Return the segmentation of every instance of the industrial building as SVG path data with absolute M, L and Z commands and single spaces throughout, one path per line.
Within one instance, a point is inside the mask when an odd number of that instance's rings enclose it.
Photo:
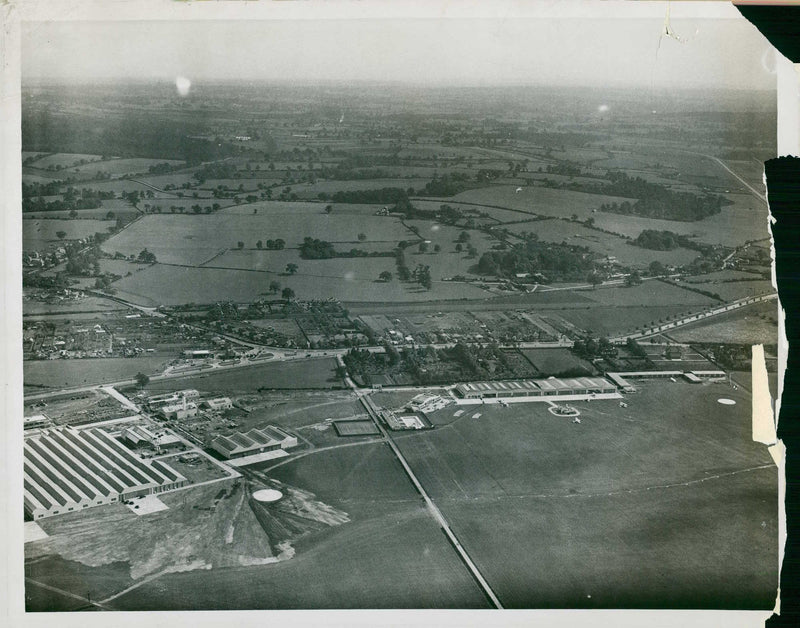
M 455 392 L 461 397 L 467 399 L 499 398 L 532 397 L 611 393 L 616 392 L 616 386 L 603 378 L 597 377 L 586 377 L 562 379 L 552 377 L 544 380 L 521 380 L 465 383 L 455 386 Z
M 50 420 L 45 415 L 41 414 L 37 414 L 29 417 L 24 417 L 24 430 L 35 429 L 39 428 L 46 427 L 50 424 Z
M 421 393 L 412 398 L 408 403 L 408 407 L 415 412 L 430 413 L 444 408 L 453 403 L 452 399 L 429 393 Z
M 165 406 L 178 404 L 183 402 L 184 400 L 188 401 L 197 400 L 200 396 L 198 391 L 193 389 L 184 390 L 158 395 L 148 397 L 147 402 L 148 407 L 152 410 L 157 410 Z
M 121 432 L 120 437 L 125 443 L 134 448 L 145 447 L 149 447 L 160 453 L 175 449 L 182 449 L 184 445 L 182 440 L 170 432 L 161 430 L 158 434 L 142 426 L 135 425 L 125 429 Z
M 186 485 L 187 479 L 167 465 L 157 460 L 143 461 L 103 430 L 98 428 L 80 430 L 70 427 L 47 429 L 37 436 L 26 439 L 24 446 L 24 507 L 26 514 L 35 520 L 50 516 L 116 502 L 138 496 L 166 491 Z
M 235 433 L 228 436 L 218 436 L 211 441 L 211 448 L 227 459 L 239 458 L 255 454 L 281 449 L 287 449 L 298 445 L 297 438 L 274 426 L 268 426 L 261 429 L 253 429 L 245 433 Z
M 198 414 L 198 406 L 193 402 L 187 402 L 185 397 L 182 402 L 170 405 L 166 405 L 160 408 L 159 413 L 167 420 L 182 420 L 194 417 Z
M 229 409 L 233 409 L 233 403 L 231 399 L 227 397 L 218 397 L 216 398 L 208 399 L 203 402 L 209 409 L 217 411 Z

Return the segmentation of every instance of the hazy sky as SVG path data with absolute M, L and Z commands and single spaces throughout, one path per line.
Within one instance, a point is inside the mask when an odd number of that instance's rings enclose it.
M 768 42 L 745 19 L 673 20 L 672 28 L 684 41 L 661 37 L 664 20 L 620 19 L 615 20 L 565 19 L 438 19 L 352 20 L 116 22 L 33 22 L 22 25 L 22 81 L 38 79 L 151 79 L 172 80 L 181 75 L 193 81 L 218 79 L 385 80 L 428 84 L 461 84 L 476 85 L 498 83 L 663 87 L 716 87 L 774 89 L 775 77 L 767 69 L 774 64 Z

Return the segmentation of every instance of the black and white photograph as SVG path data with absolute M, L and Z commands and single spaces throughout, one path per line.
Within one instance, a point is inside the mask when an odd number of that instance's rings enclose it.
M 19 203 L 7 209 L 20 219 L 20 415 L 10 417 L 20 491 L 10 505 L 24 562 L 19 581 L 26 617 L 66 612 L 71 623 L 87 612 L 486 609 L 489 623 L 511 610 L 582 609 L 741 611 L 759 626 L 779 604 L 781 451 L 774 419 L 780 384 L 779 311 L 763 163 L 777 155 L 777 50 L 729 3 L 612 2 L 507 4 L 508 12 L 383 3 L 160 3 L 148 14 L 90 3 L 85 11 L 49 13 L 36 1 L 19 21 Z

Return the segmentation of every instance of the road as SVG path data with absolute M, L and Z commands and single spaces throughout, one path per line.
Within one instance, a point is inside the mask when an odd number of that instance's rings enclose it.
M 735 178 L 751 192 L 755 197 L 766 205 L 768 205 L 768 202 L 763 191 L 758 190 L 752 186 L 729 167 L 720 159 L 718 157 L 693 151 L 689 151 L 683 150 L 684 153 L 696 155 L 709 159 L 715 162 Z
M 703 312 L 691 315 L 679 320 L 655 326 L 645 330 L 631 334 L 610 338 L 609 341 L 613 343 L 619 343 L 627 341 L 629 339 L 637 339 L 657 334 L 669 330 L 673 330 L 685 325 L 704 320 L 710 317 L 730 312 L 749 305 L 778 298 L 776 293 L 754 297 L 749 297 L 728 303 Z
M 381 423 L 378 414 L 378 409 L 367 394 L 359 396 L 360 400 L 368 412 L 416 489 L 422 497 L 430 514 L 439 525 L 487 597 L 498 610 L 504 608 L 492 589 L 453 532 L 444 516 L 427 493 L 408 464 L 403 455 Z

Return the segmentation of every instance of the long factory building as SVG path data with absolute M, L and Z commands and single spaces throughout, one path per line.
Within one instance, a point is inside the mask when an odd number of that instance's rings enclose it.
M 24 446 L 24 507 L 27 515 L 35 520 L 50 516 L 121 501 L 142 495 L 162 492 L 185 485 L 188 479 L 159 460 L 141 460 L 109 434 L 98 428 L 80 430 L 70 427 L 47 429 L 37 436 L 26 439 Z
M 552 377 L 547 379 L 502 381 L 475 382 L 458 384 L 455 388 L 455 392 L 464 399 L 494 398 L 535 397 L 550 396 L 613 393 L 618 389 L 615 385 L 600 377 L 585 377 L 562 379 Z

